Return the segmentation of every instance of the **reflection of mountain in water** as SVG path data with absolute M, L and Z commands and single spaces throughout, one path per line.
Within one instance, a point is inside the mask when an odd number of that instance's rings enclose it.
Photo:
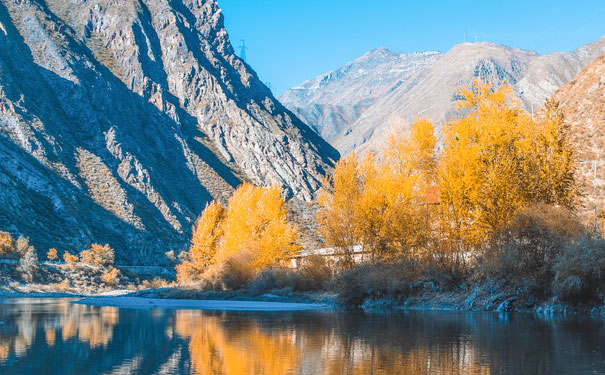
M 522 314 L 500 315 L 489 313 L 424 312 L 420 313 L 368 314 L 349 312 L 262 313 L 252 314 L 191 311 L 136 310 L 92 307 L 71 304 L 66 300 L 14 300 L 0 305 L 0 368 L 0 373 L 28 374 L 33 373 L 82 374 L 90 373 L 175 374 L 185 373 L 210 374 L 374 374 L 414 373 L 447 374 L 527 373 L 540 374 L 565 373 L 587 373 L 605 370 L 605 333 L 602 323 L 591 319 L 548 320 Z

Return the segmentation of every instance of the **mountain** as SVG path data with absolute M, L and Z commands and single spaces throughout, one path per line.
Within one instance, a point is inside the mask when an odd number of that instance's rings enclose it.
M 275 99 L 250 67 L 236 56 L 224 26 L 222 13 L 215 0 L 0 0 L 0 229 L 29 236 L 36 247 L 76 251 L 93 242 L 108 243 L 115 248 L 120 262 L 153 264 L 164 251 L 185 247 L 194 221 L 209 200 L 225 200 L 239 183 L 247 180 L 261 185 L 278 184 L 289 196 L 310 201 L 339 153 Z
M 364 74 L 373 78 L 365 87 L 380 87 L 376 94 L 370 96 L 370 103 L 365 105 L 367 95 L 348 95 L 350 86 L 355 94 L 360 92 L 354 70 L 344 68 L 375 53 L 374 51 L 340 69 L 301 84 L 283 94 L 280 98 L 287 107 L 297 113 L 321 134 L 329 134 L 328 140 L 343 154 L 353 150 L 362 151 L 368 149 L 379 150 L 390 132 L 397 128 L 407 129 L 417 116 L 435 121 L 437 127 L 457 115 L 456 109 L 457 91 L 460 86 L 468 84 L 478 77 L 499 86 L 505 80 L 512 88 L 528 111 L 540 108 L 547 98 L 599 55 L 605 52 L 605 38 L 568 53 L 557 53 L 541 56 L 533 52 L 491 43 L 461 43 L 445 53 L 430 52 L 424 63 L 399 75 L 393 74 L 394 70 L 382 68 L 381 64 L 367 65 Z M 337 128 L 323 118 L 342 117 Z M 344 117 L 339 114 L 349 112 L 355 107 L 356 116 Z M 330 84 L 321 86 L 322 77 L 332 77 Z M 385 50 L 381 53 L 388 56 L 399 55 Z M 334 88 L 343 95 L 333 95 Z M 320 99 L 322 111 L 316 110 Z M 338 131 L 337 135 L 331 133 L 334 128 Z M 320 112 L 321 117 L 313 116 Z M 376 85 L 372 82 L 384 82 Z
M 319 76 L 289 90 L 279 97 L 279 100 L 308 124 L 312 124 L 315 130 L 325 139 L 331 142 L 347 125 L 352 123 L 378 99 L 388 94 L 395 87 L 428 65 L 436 61 L 441 54 L 437 52 L 430 52 L 414 54 L 407 54 L 392 52 L 383 47 L 371 51 L 359 58 L 334 71 Z
M 569 82 L 555 92 L 553 98 L 557 101 L 572 134 L 581 159 L 587 161 L 580 164 L 579 174 L 583 183 L 583 212 L 585 216 L 592 217 L 594 189 L 593 185 L 594 173 L 589 162 L 596 159 L 602 160 L 605 149 L 605 53 L 586 67 Z M 597 171 L 599 193 L 599 216 L 601 220 L 605 217 L 602 210 L 605 203 L 602 192 L 605 181 L 603 177 L 603 164 L 600 160 Z

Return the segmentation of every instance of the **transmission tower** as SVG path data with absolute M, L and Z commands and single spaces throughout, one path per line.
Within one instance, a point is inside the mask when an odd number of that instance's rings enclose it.
M 241 42 L 240 47 L 240 57 L 245 63 L 246 59 L 246 50 L 248 49 L 245 44 L 245 40 L 243 39 L 241 39 L 240 42 Z

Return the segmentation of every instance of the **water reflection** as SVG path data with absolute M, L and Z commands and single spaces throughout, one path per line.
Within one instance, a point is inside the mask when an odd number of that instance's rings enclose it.
M 33 300 L 0 300 L 0 373 L 35 374 L 39 373 L 58 374 L 336 374 L 498 374 L 503 373 L 564 374 L 605 373 L 605 330 L 601 321 L 590 319 L 543 319 L 523 314 L 501 315 L 489 313 L 443 313 L 427 312 L 380 314 L 323 311 L 299 313 L 229 313 L 182 310 L 137 310 L 93 307 L 71 304 L 67 299 Z

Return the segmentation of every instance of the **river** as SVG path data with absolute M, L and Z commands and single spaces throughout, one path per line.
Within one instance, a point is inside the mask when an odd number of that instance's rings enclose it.
M 2 299 L 0 303 L 0 374 L 7 374 L 247 374 L 561 374 L 605 374 L 605 328 L 603 321 L 587 317 L 542 317 L 521 313 L 502 314 L 483 312 L 412 312 L 372 313 L 326 310 L 299 312 L 250 313 L 234 312 L 207 312 L 195 310 L 123 309 L 72 304 L 70 299 Z

